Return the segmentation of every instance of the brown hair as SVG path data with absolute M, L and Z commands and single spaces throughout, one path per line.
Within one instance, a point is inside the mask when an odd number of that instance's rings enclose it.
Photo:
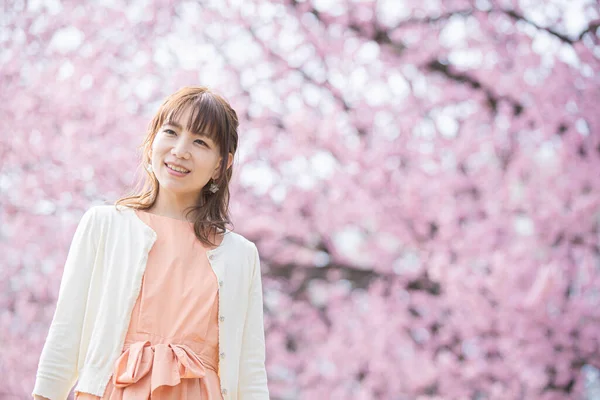
M 192 107 L 190 122 L 186 128 L 194 132 L 206 132 L 209 136 L 219 147 L 221 159 L 219 176 L 215 182 L 212 177 L 204 188 L 200 191 L 197 204 L 189 208 L 186 214 L 193 213 L 194 217 L 194 230 L 197 237 L 202 243 L 211 246 L 216 246 L 210 240 L 210 235 L 225 233 L 225 224 L 231 224 L 229 213 L 229 184 L 233 171 L 233 165 L 227 170 L 228 153 L 235 155 L 238 144 L 238 134 L 237 130 L 239 123 L 236 112 L 223 97 L 210 91 L 207 87 L 197 86 L 193 87 L 184 87 L 166 98 L 149 124 L 146 138 L 138 148 L 142 151 L 141 165 L 147 173 L 142 180 L 132 189 L 128 195 L 117 200 L 114 205 L 122 205 L 142 210 L 150 209 L 155 203 L 159 190 L 159 184 L 155 175 L 146 168 L 151 164 L 151 150 L 154 139 L 161 126 L 167 121 L 175 119 L 190 106 Z M 209 185 L 214 182 L 220 189 L 215 193 L 209 192 Z

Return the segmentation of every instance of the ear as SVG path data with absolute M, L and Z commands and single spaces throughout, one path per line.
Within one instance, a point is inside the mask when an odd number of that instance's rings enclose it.
M 216 180 L 218 177 L 219 168 L 221 161 L 222 158 L 219 158 L 219 160 L 215 168 L 212 178 L 214 180 Z M 230 168 L 233 162 L 233 159 L 234 157 L 232 153 L 228 153 L 227 170 Z

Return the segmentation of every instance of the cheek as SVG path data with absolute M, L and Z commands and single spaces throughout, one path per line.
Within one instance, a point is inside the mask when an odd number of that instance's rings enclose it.
M 168 149 L 167 145 L 164 140 L 162 140 L 158 138 L 156 138 L 152 145 L 151 149 L 153 156 L 159 159 L 165 155 Z
M 212 165 L 213 165 L 211 161 L 204 159 L 200 159 L 196 164 L 196 170 L 198 171 L 202 171 L 206 173 L 211 173 L 212 171 Z
M 153 148 L 157 148 L 164 147 L 165 143 L 165 140 L 163 136 L 158 135 L 155 139 L 152 145 Z

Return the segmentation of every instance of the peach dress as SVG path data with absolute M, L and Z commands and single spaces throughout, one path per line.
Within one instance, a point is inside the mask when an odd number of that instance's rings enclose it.
M 206 400 L 222 400 L 218 370 L 218 286 L 217 279 L 206 257 L 206 249 L 194 234 L 193 223 L 169 217 L 152 214 L 146 211 L 136 210 L 138 217 L 157 232 L 157 239 L 149 253 L 140 293 L 134 306 L 122 353 L 115 363 L 113 372 L 101 400 L 191 399 Z M 101 398 L 87 393 L 75 392 L 75 400 L 97 400 Z

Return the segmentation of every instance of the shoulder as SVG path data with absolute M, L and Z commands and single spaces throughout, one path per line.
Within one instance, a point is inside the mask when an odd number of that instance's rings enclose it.
M 131 216 L 133 211 L 130 207 L 117 206 L 110 204 L 93 205 L 86 209 L 81 219 L 80 224 L 90 227 L 98 231 L 107 232 L 107 230 L 118 230 L 123 229 L 127 221 L 131 221 Z
M 235 255 L 237 259 L 237 257 L 241 257 L 244 262 L 251 265 L 255 264 L 258 258 L 258 250 L 256 244 L 241 234 L 228 230 L 226 234 L 227 239 L 226 248 L 225 252 L 231 255 Z
M 123 206 L 118 206 L 110 204 L 101 204 L 99 205 L 94 205 L 88 208 L 85 213 L 93 216 L 96 221 L 101 221 L 110 220 L 127 214 L 133 211 L 133 209 L 129 207 Z
M 241 234 L 233 231 L 228 230 L 226 234 L 227 240 L 228 245 L 236 248 L 244 250 L 248 252 L 252 252 L 256 251 L 256 244 Z
M 89 208 L 88 211 L 92 211 L 99 215 L 106 216 L 120 215 L 123 212 L 131 211 L 134 210 L 130 207 L 124 206 L 118 206 L 111 204 L 101 204 L 97 205 L 94 205 Z

